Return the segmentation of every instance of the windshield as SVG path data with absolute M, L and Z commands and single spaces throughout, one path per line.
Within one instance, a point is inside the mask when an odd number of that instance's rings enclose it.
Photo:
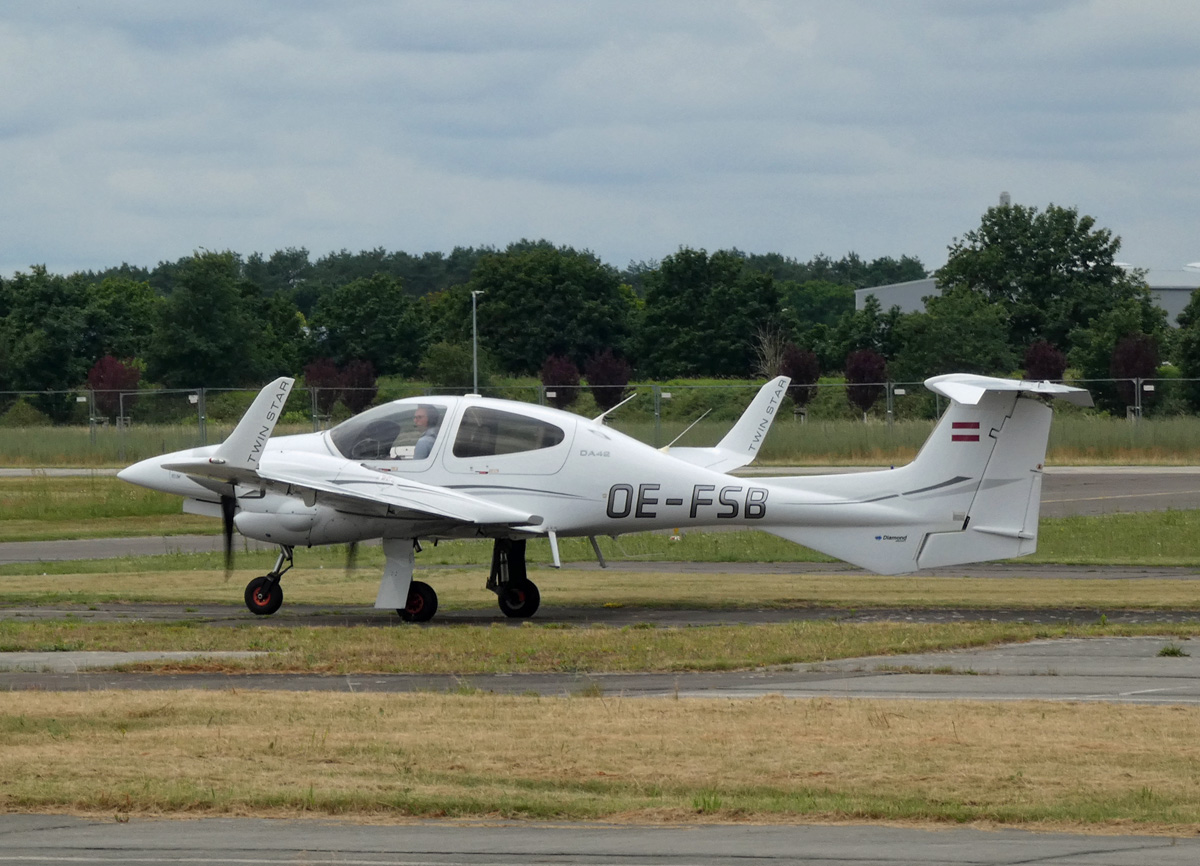
M 445 404 L 434 402 L 406 402 L 388 404 L 371 409 L 340 424 L 330 431 L 330 438 L 337 449 L 345 458 L 357 460 L 424 460 L 430 456 L 436 443 L 447 408 Z

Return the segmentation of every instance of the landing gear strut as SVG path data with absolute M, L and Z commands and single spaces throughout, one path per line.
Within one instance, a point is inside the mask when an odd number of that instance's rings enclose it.
M 280 551 L 273 570 L 266 575 L 255 578 L 247 585 L 244 597 L 247 608 L 256 615 L 272 615 L 279 609 L 283 601 L 283 593 L 280 583 L 281 576 L 293 567 L 293 547 L 288 545 L 280 545 Z
M 492 562 L 487 588 L 496 593 L 501 611 L 507 616 L 513 618 L 527 618 L 533 616 L 540 604 L 540 594 L 535 584 L 528 579 L 526 565 L 526 540 L 495 539 Z

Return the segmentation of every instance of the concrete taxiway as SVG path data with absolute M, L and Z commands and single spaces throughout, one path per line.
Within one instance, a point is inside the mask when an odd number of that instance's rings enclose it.
M 471 822 L 429 821 L 377 826 L 318 820 L 274 820 L 243 818 L 188 820 L 132 819 L 125 823 L 54 815 L 0 815 L 0 864 L 237 864 L 402 864 L 412 866 L 512 866 L 527 864 L 626 864 L 630 866 L 757 866 L 801 862 L 815 866 L 899 866 L 903 864 L 969 864 L 983 866 L 1038 863 L 1047 866 L 1181 866 L 1200 862 L 1200 839 L 1156 836 L 1094 836 L 964 828 L 932 830 L 862 825 L 746 826 L 742 825 L 650 826 L 597 823 Z

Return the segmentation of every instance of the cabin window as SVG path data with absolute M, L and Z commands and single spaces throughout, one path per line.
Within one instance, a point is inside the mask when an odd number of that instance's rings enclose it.
M 561 443 L 566 437 L 562 429 L 545 421 L 519 414 L 485 407 L 470 407 L 464 413 L 453 447 L 453 456 L 461 458 L 484 457 L 532 451 L 552 447 Z

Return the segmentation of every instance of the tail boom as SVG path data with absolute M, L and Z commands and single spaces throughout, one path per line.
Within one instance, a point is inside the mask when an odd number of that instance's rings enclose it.
M 940 392 L 939 384 L 972 402 L 953 402 L 914 461 L 899 469 L 847 475 L 769 480 L 774 514 L 781 518 L 777 524 L 762 529 L 880 574 L 899 574 L 929 568 L 1023 556 L 1036 551 L 1043 466 L 1052 413 L 1039 396 L 1068 396 L 1079 403 L 1082 390 L 1053 385 L 1054 391 L 1024 387 L 1044 384 L 975 377 L 938 377 L 927 384 Z

